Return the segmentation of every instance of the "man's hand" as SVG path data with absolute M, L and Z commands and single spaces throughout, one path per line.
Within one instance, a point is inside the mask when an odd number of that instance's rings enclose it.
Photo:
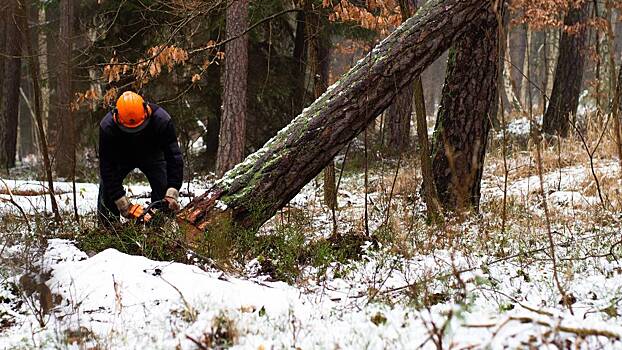
M 123 217 L 127 218 L 131 217 L 129 212 L 131 205 L 131 204 L 126 196 L 122 196 L 122 197 L 118 199 L 114 202 L 120 213 Z
M 169 188 L 166 192 L 164 199 L 167 203 L 168 207 L 171 211 L 176 212 L 180 210 L 181 208 L 179 202 L 178 203 L 179 192 L 177 189 L 173 188 Z

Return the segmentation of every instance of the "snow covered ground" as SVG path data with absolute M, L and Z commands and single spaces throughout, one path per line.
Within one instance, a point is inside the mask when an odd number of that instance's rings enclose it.
M 38 265 L 51 274 L 45 285 L 61 298 L 41 327 L 33 310 L 10 285 L 18 281 L 20 275 L 0 267 L 0 349 L 139 349 L 198 349 L 197 342 L 213 348 L 226 347 L 245 349 L 386 349 L 555 348 L 559 347 L 622 349 L 622 263 L 618 261 L 620 253 L 619 219 L 613 214 L 609 223 L 599 226 L 579 224 L 554 232 L 561 284 L 573 310 L 563 304 L 555 281 L 545 231 L 541 228 L 510 227 L 505 234 L 487 231 L 485 222 L 497 219 L 485 213 L 483 218 L 446 228 L 460 237 L 450 240 L 439 236 L 435 249 L 412 249 L 409 254 L 396 254 L 395 247 L 363 247 L 364 257 L 346 264 L 332 263 L 325 273 L 307 266 L 302 281 L 292 286 L 257 273 L 257 260 L 250 262 L 242 272 L 224 271 L 127 255 L 110 248 L 90 257 L 68 240 L 51 239 Z M 580 186 L 589 174 L 583 166 L 562 168 L 562 183 L 558 185 L 559 171 L 545 175 L 551 206 L 561 208 L 569 206 L 562 199 L 580 197 L 584 210 L 590 210 L 598 199 L 584 194 Z M 340 194 L 341 219 L 351 218 L 345 225 L 356 225 L 363 203 L 359 175 L 345 179 Z M 321 236 L 329 233 L 330 217 L 319 209 L 320 188 L 311 183 L 292 202 L 292 206 L 317 211 L 312 223 Z M 518 199 L 531 196 L 532 214 L 539 215 L 537 204 L 538 178 L 531 176 L 510 183 L 508 194 Z M 98 187 L 93 184 L 77 184 L 81 214 L 94 213 Z M 30 213 L 39 213 L 50 206 L 41 195 L 15 196 L 14 200 Z M 502 179 L 487 172 L 482 191 L 484 202 L 499 198 Z M 41 189 L 42 183 L 28 181 L 5 181 L 13 192 Z M 59 200 L 63 208 L 71 211 L 71 184 L 57 182 L 56 187 L 65 192 Z M 146 201 L 148 186 L 131 185 L 131 191 L 139 201 Z M 425 232 L 403 238 L 402 244 L 413 247 L 420 243 Z M 7 258 L 22 248 L 15 246 L 0 249 L 0 257 Z M 600 173 L 617 170 L 614 162 L 598 163 Z M 0 202 L 0 215 L 15 211 L 13 205 Z M 192 184 L 191 191 L 197 196 L 205 190 L 206 184 Z M 377 205 L 382 202 L 379 193 L 372 193 L 369 199 Z M 379 226 L 382 217 L 372 215 L 372 230 Z

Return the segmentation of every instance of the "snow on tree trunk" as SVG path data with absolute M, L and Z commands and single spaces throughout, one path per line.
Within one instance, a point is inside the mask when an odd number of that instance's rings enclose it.
M 584 52 L 587 36 L 587 30 L 581 27 L 587 19 L 590 2 L 584 1 L 580 8 L 571 8 L 564 21 L 564 26 L 572 27 L 573 33 L 566 31 L 562 33 L 559 46 L 559 54 L 551 98 L 543 118 L 543 131 L 550 134 L 558 134 L 564 138 L 568 135 L 570 117 L 576 115 L 581 89 L 586 53 Z
M 482 10 L 489 2 L 485 0 L 434 0 L 429 2 L 413 17 L 404 23 L 378 45 L 335 84 L 260 149 L 230 171 L 203 195 L 196 198 L 179 214 L 180 221 L 188 223 L 202 231 L 228 222 L 238 229 L 257 229 L 287 203 L 332 160 L 337 153 L 391 104 L 398 90 L 403 88 L 452 45 L 456 38 L 473 29 L 466 25 L 482 16 Z
M 225 64 L 223 82 L 223 103 L 216 166 L 216 175 L 221 176 L 243 160 L 244 156 L 246 127 L 247 95 L 248 51 L 248 34 L 240 35 L 246 30 L 248 23 L 248 0 L 229 0 L 226 13 L 226 29 L 227 39 L 236 38 L 225 44 Z
M 492 120 L 496 113 L 497 103 L 497 81 L 499 65 L 498 34 L 497 18 L 491 8 L 477 21 L 470 25 L 466 34 L 462 36 L 451 50 L 449 56 L 447 74 L 434 134 L 433 159 L 433 172 L 439 198 L 444 208 L 449 210 L 478 207 L 480 196 L 480 186 L 487 140 Z

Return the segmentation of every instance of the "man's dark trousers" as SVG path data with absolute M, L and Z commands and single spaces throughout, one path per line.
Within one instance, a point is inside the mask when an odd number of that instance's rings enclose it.
M 167 189 L 167 177 L 166 162 L 162 160 L 151 162 L 135 166 L 129 165 L 119 165 L 115 174 L 118 178 L 123 179 L 133 170 L 137 168 L 146 176 L 151 188 L 151 199 L 152 203 L 163 199 Z M 106 195 L 107 192 L 102 181 L 100 181 L 99 188 L 97 211 L 100 224 L 106 227 L 112 226 L 120 221 L 120 213 L 114 202 L 117 198 L 113 199 Z

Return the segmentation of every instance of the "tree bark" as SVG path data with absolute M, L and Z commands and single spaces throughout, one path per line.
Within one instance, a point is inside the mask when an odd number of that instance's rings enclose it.
M 395 87 L 402 88 L 408 84 L 446 50 L 450 47 L 456 37 L 472 29 L 465 25 L 482 16 L 482 10 L 489 2 L 485 0 L 432 0 L 379 44 L 335 84 L 259 150 L 229 172 L 203 195 L 194 199 L 179 215 L 180 221 L 188 223 L 201 231 L 227 223 L 238 229 L 257 229 L 299 192 L 301 188 L 318 174 L 348 142 L 361 132 L 383 111 L 391 104 L 396 94 Z
M 223 111 L 221 121 L 216 166 L 216 172 L 219 177 L 239 163 L 244 159 L 246 125 L 247 101 L 248 46 L 248 35 L 246 34 L 225 44 L 225 60 L 223 98 Z M 248 23 L 248 0 L 229 0 L 226 12 L 226 38 L 236 37 L 246 30 Z
M 620 128 L 620 118 L 622 106 L 622 64 L 621 62 L 619 69 L 615 93 L 613 97 L 612 106 L 612 114 L 614 119 L 614 123 L 616 143 L 616 149 L 621 170 L 622 168 L 622 131 Z M 622 170 L 621 173 L 622 176 Z
M 42 104 L 41 97 L 41 93 L 39 83 L 39 67 L 36 61 L 37 54 L 31 42 L 30 30 L 27 24 L 29 15 L 28 6 L 21 6 L 21 23 L 22 32 L 21 38 L 23 43 L 28 64 L 29 71 L 33 86 L 34 102 L 34 108 L 39 136 L 40 149 L 42 154 L 44 169 L 46 176 L 51 203 L 52 210 L 54 214 L 57 223 L 61 223 L 61 218 L 55 196 L 52 172 L 52 167 L 50 162 L 45 131 L 43 127 L 42 112 L 41 108 Z
M 330 36 L 324 23 L 323 15 L 320 9 L 314 9 L 311 5 L 311 1 L 307 1 L 306 4 L 307 13 L 305 15 L 307 19 L 306 27 L 307 47 L 309 71 L 309 75 L 312 82 L 314 99 L 318 98 L 328 89 L 330 68 Z M 332 210 L 336 209 L 337 203 L 335 168 L 334 161 L 330 161 L 324 170 L 323 174 L 324 184 L 323 182 L 324 201 L 327 207 Z
M 422 79 L 420 74 L 414 78 L 414 82 L 412 86 L 412 94 L 411 99 L 414 103 L 414 107 L 416 119 L 416 126 L 417 138 L 419 145 L 419 154 L 422 177 L 423 197 L 426 207 L 427 216 L 430 221 L 438 221 L 441 215 L 442 208 L 438 199 L 432 171 L 432 164 L 430 156 L 430 146 L 428 137 L 427 118 L 427 114 Z M 403 21 L 412 16 L 412 11 L 410 7 L 409 0 L 400 0 L 399 5 L 402 18 Z M 408 131 L 410 134 L 410 116 L 407 120 L 408 126 Z M 416 11 L 416 2 L 414 8 Z M 398 95 L 396 99 L 401 98 Z
M 5 56 L 0 54 L 0 145 L 4 145 L 6 123 L 5 116 L 5 68 L 5 64 L 6 60 Z M 8 16 L 0 16 L 0 53 L 6 53 L 6 44 L 7 40 L 6 31 L 7 25 L 6 25 Z M 0 13 L 8 13 L 8 4 L 3 2 L 0 6 Z M 0 152 L 0 169 L 5 162 L 4 159 L 4 152 Z
M 410 144 L 410 121 L 412 113 L 414 86 L 413 84 L 408 84 L 398 92 L 393 103 L 388 107 L 386 118 L 386 123 L 388 131 L 388 140 L 387 145 L 390 150 L 400 153 L 406 149 Z
M 387 145 L 389 149 L 394 150 L 400 153 L 406 149 L 410 144 L 410 122 L 413 108 L 414 86 L 417 82 L 421 80 L 421 76 L 417 76 L 412 84 L 410 84 L 398 91 L 395 99 L 388 109 L 386 117 L 386 124 L 388 127 L 388 140 Z M 410 0 L 399 0 L 398 2 L 402 23 L 412 16 Z
M 479 205 L 481 180 L 487 141 L 492 119 L 496 115 L 497 101 L 497 81 L 499 65 L 498 34 L 498 26 L 497 19 L 492 9 L 486 9 L 478 21 L 468 26 L 468 30 L 450 51 L 447 73 L 441 105 L 438 113 L 434 136 L 434 144 L 432 153 L 434 178 L 440 201 L 446 210 L 477 209 Z
M 581 89 L 585 60 L 585 55 L 584 50 L 587 37 L 587 29 L 580 27 L 578 33 L 569 33 L 565 30 L 561 36 L 559 46 L 559 53 L 550 101 L 543 118 L 543 131 L 550 134 L 557 134 L 565 138 L 568 133 L 571 116 L 575 116 L 577 111 Z M 573 26 L 585 24 L 588 16 L 589 2 L 585 0 L 580 8 L 571 8 L 564 21 L 564 26 Z
M 292 98 L 292 115 L 298 115 L 305 105 L 305 88 L 306 56 L 307 52 L 306 27 L 306 16 L 305 11 L 299 11 L 296 15 L 296 27 L 294 47 L 293 54 L 293 58 L 295 62 L 293 74 L 296 78 L 296 84 L 293 91 Z
M 42 118 L 45 130 L 48 130 L 47 122 L 49 118 L 50 102 L 50 90 L 48 66 L 48 52 L 47 48 L 48 44 L 48 40 L 46 30 L 42 29 L 38 31 L 38 43 L 39 57 L 38 57 L 41 82 L 42 112 Z M 43 25 L 47 21 L 46 8 L 46 4 L 41 4 L 38 13 L 39 25 Z
M 55 150 L 56 157 L 55 168 L 57 175 L 64 178 L 69 178 L 72 176 L 75 162 L 76 146 L 76 133 L 73 115 L 71 108 L 72 97 L 71 88 L 71 61 L 73 13 L 73 0 L 60 0 L 60 24 L 58 48 L 59 65 L 57 82 L 58 102 L 58 116 L 63 130 L 57 132 L 58 139 Z
M 6 21 L 6 53 L 8 57 L 5 60 L 4 101 L 5 105 L 4 110 L 4 131 L 2 137 L 2 149 L 0 149 L 0 164 L 3 168 L 7 169 L 15 166 L 17 135 L 19 107 L 19 90 L 21 78 L 21 44 L 20 40 L 21 34 L 19 28 L 19 18 L 17 1 L 10 1 L 9 9 Z

